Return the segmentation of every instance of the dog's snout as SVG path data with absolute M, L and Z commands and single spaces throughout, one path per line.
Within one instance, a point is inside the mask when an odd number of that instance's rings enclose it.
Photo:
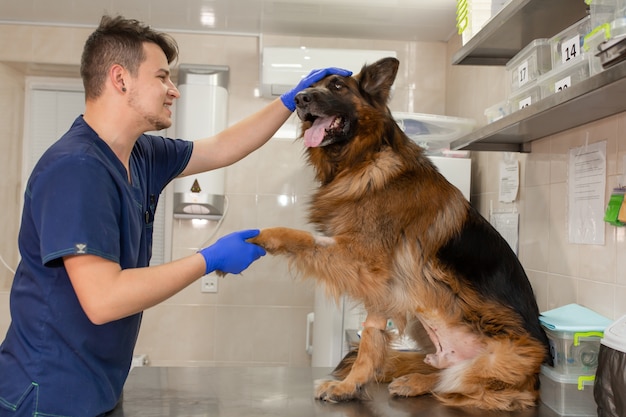
M 295 100 L 296 106 L 304 106 L 308 104 L 311 100 L 309 93 L 305 91 L 301 91 L 295 96 Z

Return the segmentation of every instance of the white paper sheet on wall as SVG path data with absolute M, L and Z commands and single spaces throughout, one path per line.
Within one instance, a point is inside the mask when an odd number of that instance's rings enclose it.
M 511 212 L 492 212 L 490 216 L 490 222 L 507 242 L 516 255 L 518 254 L 519 240 L 519 214 L 516 210 Z
M 509 159 L 500 162 L 499 179 L 500 186 L 499 187 L 499 201 L 508 203 L 516 200 L 519 187 L 519 164 L 517 160 Z
M 606 168 L 606 141 L 602 141 L 569 150 L 568 182 L 568 220 L 569 242 L 577 244 L 590 244 L 603 245 L 605 241 L 604 231 L 605 225 L 603 220 L 605 205 Z

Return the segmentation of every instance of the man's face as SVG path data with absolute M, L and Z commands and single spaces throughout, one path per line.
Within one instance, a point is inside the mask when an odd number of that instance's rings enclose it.
M 171 117 L 172 113 L 170 108 L 174 100 L 180 96 L 179 92 L 171 80 L 167 59 L 160 47 L 152 43 L 144 43 L 144 51 L 146 58 L 139 66 L 137 77 L 132 79 L 132 84 L 129 89 L 128 104 L 139 116 L 138 123 L 146 126 L 144 131 L 159 130 L 170 127 L 172 123 Z

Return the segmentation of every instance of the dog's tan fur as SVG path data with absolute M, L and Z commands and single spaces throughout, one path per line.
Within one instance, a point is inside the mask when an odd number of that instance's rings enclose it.
M 308 156 L 320 185 L 311 202 L 309 219 L 324 236 L 316 236 L 304 231 L 278 227 L 263 230 L 253 241 L 272 254 L 288 256 L 293 267 L 324 285 L 329 295 L 336 298 L 346 295 L 363 303 L 368 315 L 358 350 L 347 356 L 334 372 L 340 380 L 324 381 L 316 387 L 315 397 L 333 402 L 359 397 L 363 386 L 373 380 L 389 382 L 390 393 L 399 396 L 434 395 L 446 404 L 502 410 L 517 410 L 534 406 L 538 397 L 537 376 L 546 352 L 545 347 L 524 328 L 524 320 L 513 308 L 481 292 L 440 259 L 440 249 L 460 233 L 468 221 L 470 206 L 461 193 L 440 174 L 420 148 L 405 137 L 397 126 L 390 126 L 386 101 L 398 67 L 397 60 L 387 59 L 366 67 L 355 77 L 325 79 L 308 92 L 301 100 L 327 95 L 326 89 L 337 89 L 342 103 L 355 107 L 358 122 L 349 139 L 337 144 L 309 148 Z M 391 336 L 384 330 L 388 318 L 426 347 L 426 353 L 397 352 L 388 348 Z M 304 120 L 303 130 L 310 128 L 312 121 Z

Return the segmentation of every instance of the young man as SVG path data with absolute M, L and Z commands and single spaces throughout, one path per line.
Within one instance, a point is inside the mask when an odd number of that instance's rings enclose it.
M 0 350 L 0 416 L 65 416 L 88 417 L 101 415 L 115 407 L 128 374 L 143 310 L 165 300 L 202 276 L 215 270 L 238 274 L 266 252 L 245 240 L 258 234 L 258 230 L 247 230 L 228 235 L 194 255 L 159 266 L 148 267 L 151 254 L 153 214 L 161 191 L 174 178 L 223 167 L 238 161 L 265 143 L 286 120 L 294 109 L 294 97 L 297 92 L 331 73 L 350 75 L 347 71 L 336 69 L 313 71 L 293 90 L 259 111 L 215 136 L 193 142 L 145 135 L 146 131 L 159 130 L 171 126 L 171 105 L 180 95 L 170 78 L 169 65 L 177 58 L 178 50 L 174 39 L 137 21 L 105 16 L 85 44 L 81 64 L 86 100 L 85 114 L 77 118 L 68 132 L 44 154 L 34 169 L 27 185 L 19 242 L 22 259 L 15 275 L 10 298 L 12 322 Z

